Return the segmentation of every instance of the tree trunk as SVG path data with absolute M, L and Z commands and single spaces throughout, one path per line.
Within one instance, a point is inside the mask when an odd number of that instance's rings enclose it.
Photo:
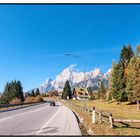
M 138 98 L 137 101 L 137 109 L 140 110 L 140 106 Z

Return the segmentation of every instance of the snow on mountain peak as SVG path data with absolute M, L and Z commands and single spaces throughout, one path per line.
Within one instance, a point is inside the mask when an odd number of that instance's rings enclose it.
M 39 88 L 40 91 L 44 93 L 45 92 L 53 89 L 52 83 L 53 83 L 52 79 L 50 78 L 48 78 L 44 83 L 43 82 Z
M 100 74 L 102 74 L 100 69 L 99 68 L 95 68 L 92 72 L 92 76 L 95 77 Z
M 70 65 L 70 66 L 66 68 L 58 75 L 57 76 L 55 80 L 53 82 L 50 78 L 45 81 L 44 84 L 41 85 L 39 89 L 40 89 L 41 92 L 46 92 L 50 90 L 55 90 L 62 91 L 63 88 L 66 81 L 67 80 L 69 80 L 69 82 L 72 87 L 77 86 L 82 86 L 85 82 L 85 75 L 86 77 L 87 86 L 93 87 L 97 86 L 95 87 L 97 88 L 98 83 L 100 79 L 103 79 L 104 82 L 107 86 L 108 82 L 108 76 L 105 75 L 107 74 L 102 74 L 101 70 L 98 68 L 96 68 L 92 71 L 84 73 L 85 72 L 79 72 L 76 68 L 75 69 L 76 65 Z
M 72 64 L 68 67 L 66 67 L 72 70 L 75 70 L 75 67 L 78 65 L 76 64 Z
M 107 70 L 109 71 L 106 72 L 107 75 L 111 74 L 111 70 L 113 70 L 111 68 Z

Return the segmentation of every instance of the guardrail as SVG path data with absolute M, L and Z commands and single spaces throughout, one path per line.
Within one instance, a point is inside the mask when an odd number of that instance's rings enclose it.
M 16 104 L 12 104 L 0 105 L 0 108 L 6 108 L 18 106 L 28 105 L 33 104 L 37 104 L 42 102 L 32 102 L 30 103 L 26 103 Z
M 136 119 L 134 120 L 130 119 L 132 120 L 128 119 L 123 119 L 113 118 L 111 113 L 100 111 L 95 109 L 95 107 L 92 108 L 94 109 L 89 108 L 85 108 L 78 105 L 71 103 L 67 103 L 69 104 L 76 107 L 76 108 L 82 110 L 80 111 L 84 111 L 88 113 L 92 118 L 92 122 L 95 123 L 98 121 L 100 123 L 104 122 L 108 124 L 109 124 L 109 125 L 112 129 L 114 126 L 113 122 L 114 124 L 114 122 L 123 123 L 140 123 L 140 120 L 136 120 Z

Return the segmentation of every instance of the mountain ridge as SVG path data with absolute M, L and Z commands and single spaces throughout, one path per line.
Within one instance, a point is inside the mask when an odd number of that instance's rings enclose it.
M 102 71 L 98 68 L 95 68 L 94 70 L 87 72 L 77 71 L 79 70 L 75 69 L 76 65 L 70 65 L 70 66 L 65 68 L 61 73 L 57 75 L 55 79 L 53 80 L 50 78 L 49 78 L 38 87 L 41 93 L 45 93 L 51 90 L 53 90 L 62 91 L 66 80 L 69 80 L 70 85 L 72 88 L 76 86 L 80 87 L 84 87 L 86 86 L 87 88 L 90 87 L 94 89 L 95 90 L 97 90 L 99 86 L 101 80 L 104 83 L 105 87 L 108 87 L 108 83 L 110 74 L 111 73 L 111 69 L 108 70 L 105 74 L 101 72 Z

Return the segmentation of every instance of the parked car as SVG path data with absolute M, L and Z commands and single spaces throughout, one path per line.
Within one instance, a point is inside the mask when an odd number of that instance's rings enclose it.
M 51 101 L 50 104 L 50 106 L 55 106 L 55 102 L 53 101 Z

